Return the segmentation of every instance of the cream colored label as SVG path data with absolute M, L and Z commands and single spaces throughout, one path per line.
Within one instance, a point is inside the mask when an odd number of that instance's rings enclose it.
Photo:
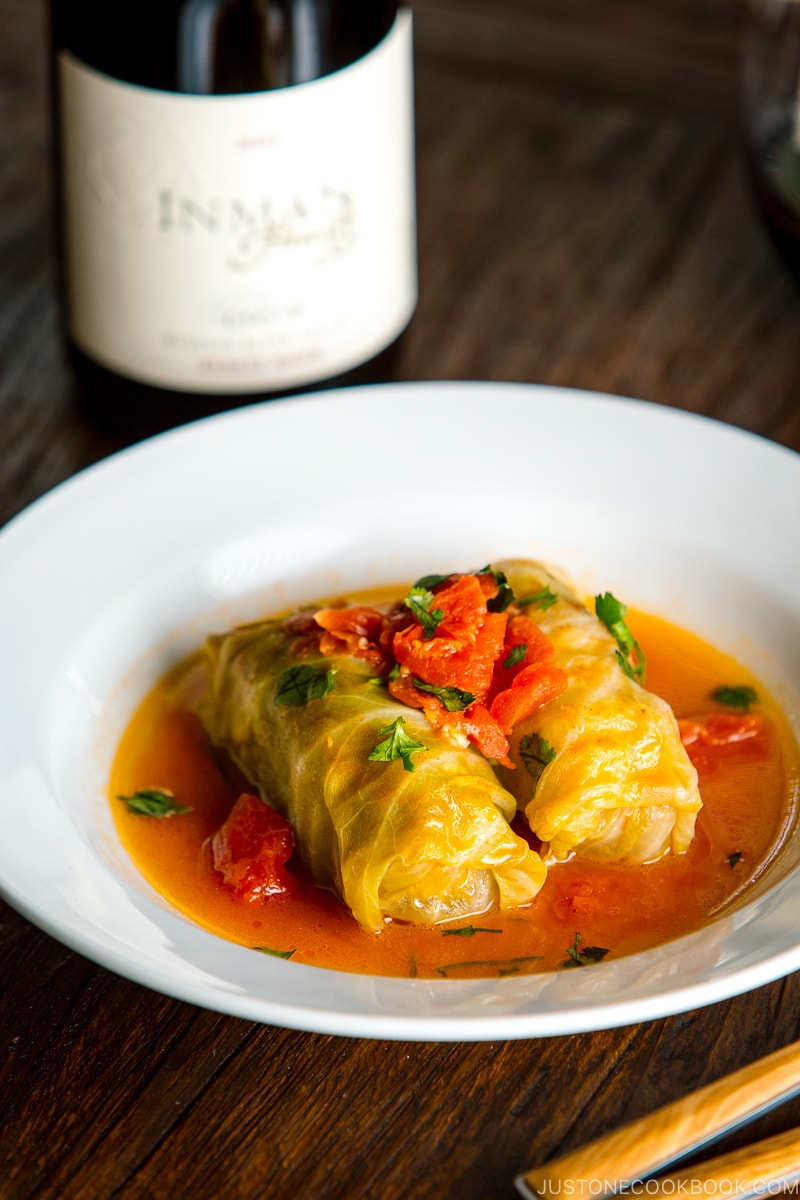
M 63 132 L 66 273 L 70 331 L 76 343 L 99 362 L 141 381 L 197 391 L 241 393 L 281 389 L 328 378 L 374 356 L 402 331 L 416 304 L 416 282 L 411 15 L 404 9 L 386 39 L 357 63 L 311 83 L 264 93 L 229 96 L 191 96 L 144 89 L 114 81 L 62 52 L 60 62 Z

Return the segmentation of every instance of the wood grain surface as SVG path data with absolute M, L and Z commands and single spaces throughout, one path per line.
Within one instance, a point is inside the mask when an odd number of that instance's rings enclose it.
M 730 99 L 735 89 L 734 45 L 740 4 L 693 0 L 650 6 L 614 0 L 528 6 L 525 0 L 420 0 L 417 87 L 421 299 L 396 369 L 396 378 L 527 380 L 621 393 L 719 418 L 800 450 L 800 294 L 774 253 L 751 201 Z M 109 973 L 53 941 L 0 901 L 0 1200 L 246 1200 L 312 1198 L 331 1200 L 513 1200 L 515 1177 L 800 1037 L 800 978 L 796 975 L 722 1004 L 637 1026 L 544 1040 L 440 1045 L 337 1038 L 263 1027 L 171 1000 Z M 40 0 L 0 0 L 0 524 L 55 484 L 119 447 L 80 416 L 60 344 L 51 230 L 45 10 Z M 791 1102 L 725 1142 L 728 1150 L 800 1124 L 799 1104 Z M 538 12 L 548 24 L 551 66 L 521 52 L 514 33 Z M 636 53 L 644 8 L 650 10 L 664 54 Z M 692 61 L 692 103 L 682 103 L 674 62 Z
M 627 0 L 413 0 L 418 42 L 426 53 L 440 52 L 448 58 L 528 71 L 541 78 L 597 88 L 636 99 L 650 98 L 688 109 L 729 113 L 735 107 L 742 29 L 748 11 L 746 0 Z

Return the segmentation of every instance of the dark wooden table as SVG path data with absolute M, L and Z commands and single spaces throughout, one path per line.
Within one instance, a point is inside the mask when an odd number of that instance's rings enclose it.
M 773 254 L 746 187 L 732 102 L 736 5 L 710 4 L 695 0 L 654 5 L 651 33 L 621 0 L 607 0 L 611 23 L 602 31 L 603 1 L 565 6 L 578 24 L 557 26 L 559 4 L 463 0 L 464 24 L 449 0 L 418 3 L 418 127 L 421 300 L 397 368 L 397 378 L 524 380 L 599 389 L 712 415 L 800 450 L 800 294 Z M 123 980 L 59 945 L 0 902 L 0 1197 L 4 1200 L 68 1200 L 105 1197 L 234 1200 L 269 1198 L 512 1200 L 514 1175 L 800 1037 L 800 978 L 794 976 L 725 1003 L 633 1027 L 546 1040 L 442 1045 L 347 1039 L 263 1027 L 177 1002 Z M 59 340 L 50 222 L 45 15 L 40 2 L 0 1 L 0 523 L 74 472 L 118 448 L 79 416 Z M 800 1119 L 798 1103 L 776 1111 L 739 1139 L 787 1128 Z M 664 28 L 671 10 L 682 45 L 671 44 Z M 701 50 L 710 62 L 706 94 Z M 535 37 L 539 9 L 544 41 Z

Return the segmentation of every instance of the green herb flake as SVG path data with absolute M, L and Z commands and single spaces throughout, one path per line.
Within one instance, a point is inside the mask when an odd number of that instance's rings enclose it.
M 380 740 L 368 756 L 368 761 L 375 762 L 389 762 L 398 759 L 402 760 L 404 769 L 409 772 L 414 771 L 415 765 L 411 760 L 410 754 L 428 749 L 424 744 L 417 741 L 405 732 L 404 726 L 405 722 L 403 717 L 397 717 L 395 721 L 379 730 Z
M 264 946 L 254 947 L 258 952 L 264 954 L 282 959 L 288 960 L 296 953 L 296 949 L 286 950 L 280 950 Z
M 444 616 L 442 610 L 433 608 L 435 597 L 431 591 L 415 584 L 410 590 L 403 602 L 422 626 L 424 640 L 434 637 L 439 624 Z
M 279 677 L 275 696 L 275 703 L 286 706 L 303 706 L 313 699 L 322 699 L 333 691 L 335 670 L 316 667 L 309 664 L 298 664 L 285 669 Z
M 533 606 L 545 611 L 551 607 L 558 601 L 558 597 L 548 585 L 540 591 L 520 598 L 516 601 L 517 605 L 522 607 L 529 606 Z
M 576 931 L 574 943 L 568 950 L 569 958 L 560 964 L 564 968 L 582 967 L 598 963 L 609 953 L 609 949 L 596 946 L 580 948 L 581 934 Z
M 426 591 L 431 591 L 437 587 L 442 585 L 452 578 L 452 574 L 431 574 L 422 577 L 414 583 L 414 588 Z
M 503 571 L 493 570 L 490 565 L 475 574 L 492 574 L 498 589 L 496 595 L 488 600 L 486 604 L 487 610 L 494 613 L 502 613 L 514 602 L 515 596 L 512 588 L 508 582 L 507 576 Z
M 595 597 L 595 611 L 599 619 L 616 639 L 618 647 L 617 658 L 625 674 L 639 683 L 643 681 L 645 672 L 645 657 L 638 643 L 634 638 L 626 621 L 627 607 L 615 598 L 612 593 L 608 592 Z
M 527 643 L 522 643 L 512 648 L 503 664 L 504 669 L 509 669 L 514 667 L 524 660 L 528 647 Z
M 727 860 L 730 868 L 732 870 L 737 866 L 742 857 L 742 851 L 735 851 L 729 855 Z
M 520 740 L 518 750 L 524 766 L 534 785 L 534 790 L 546 766 L 556 758 L 556 751 L 548 740 L 534 733 L 524 735 Z
M 712 699 L 726 706 L 747 712 L 752 704 L 756 704 L 758 700 L 757 692 L 752 687 L 745 685 L 737 686 L 723 685 L 712 691 Z
M 479 933 L 502 934 L 502 929 L 482 927 L 475 927 L 471 924 L 462 927 L 442 930 L 442 936 L 472 937 Z
M 151 788 L 145 788 L 137 791 L 131 795 L 117 795 L 118 799 L 126 804 L 129 811 L 137 815 L 161 818 L 191 812 L 190 808 L 178 803 L 171 791 Z
M 477 699 L 473 693 L 453 687 L 441 687 L 427 683 L 417 677 L 414 677 L 414 685 L 417 689 L 434 696 L 440 700 L 448 712 L 454 712 L 463 711 Z

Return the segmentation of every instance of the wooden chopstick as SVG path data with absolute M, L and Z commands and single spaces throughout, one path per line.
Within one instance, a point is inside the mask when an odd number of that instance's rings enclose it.
M 800 1042 L 796 1042 L 552 1162 L 526 1171 L 515 1180 L 519 1193 L 534 1200 L 568 1196 L 584 1196 L 598 1200 L 650 1175 L 723 1134 L 747 1122 L 800 1091 Z M 759 1145 L 769 1154 L 783 1152 L 781 1147 L 771 1147 L 771 1139 Z M 758 1146 L 747 1148 L 754 1155 Z
M 646 1194 L 647 1200 L 651 1197 L 734 1197 L 738 1200 L 751 1196 L 775 1195 L 778 1185 L 785 1186 L 800 1177 L 800 1127 L 790 1130 L 695 1166 L 647 1181 Z

